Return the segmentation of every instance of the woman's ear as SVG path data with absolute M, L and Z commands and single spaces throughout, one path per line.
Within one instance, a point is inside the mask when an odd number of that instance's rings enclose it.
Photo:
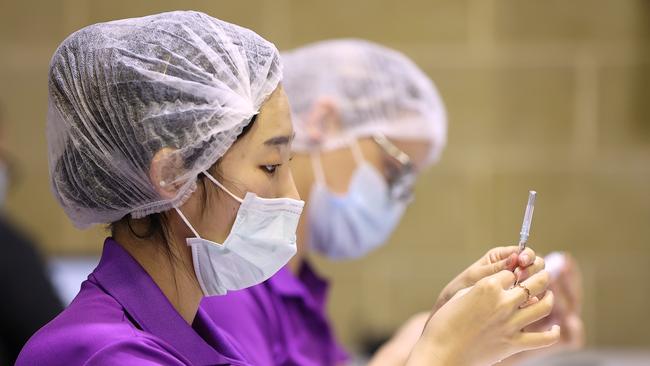
M 151 161 L 149 172 L 149 177 L 156 190 L 162 197 L 167 199 L 175 197 L 180 186 L 180 183 L 174 183 L 173 181 L 178 172 L 182 168 L 178 157 L 174 153 L 176 149 L 165 147 L 156 152 Z
M 340 112 L 335 101 L 328 97 L 322 97 L 317 99 L 307 116 L 306 121 L 306 131 L 310 142 L 316 145 L 320 144 L 327 135 L 335 135 L 340 133 L 341 129 L 341 120 Z

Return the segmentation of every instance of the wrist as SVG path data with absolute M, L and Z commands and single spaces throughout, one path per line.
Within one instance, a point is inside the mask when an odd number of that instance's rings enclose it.
M 406 363 L 407 366 L 433 365 L 438 366 L 452 365 L 457 366 L 470 366 L 462 361 L 457 353 L 454 352 L 447 346 L 433 342 L 425 337 L 422 337 L 415 345 Z
M 381 346 L 369 361 L 367 366 L 389 366 L 404 365 L 408 357 L 408 353 L 404 355 L 400 358 L 397 353 L 394 346 L 392 341 L 390 341 L 385 344 Z

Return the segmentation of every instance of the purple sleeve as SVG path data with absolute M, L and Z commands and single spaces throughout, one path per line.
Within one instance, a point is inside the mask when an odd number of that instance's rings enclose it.
M 190 363 L 171 349 L 166 347 L 146 338 L 134 339 L 117 341 L 107 345 L 96 352 L 84 363 L 84 366 L 134 365 L 151 366 L 157 365 L 176 366 L 183 366 L 190 365 Z

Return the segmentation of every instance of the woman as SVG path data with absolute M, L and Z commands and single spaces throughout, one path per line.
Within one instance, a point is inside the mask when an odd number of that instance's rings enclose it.
M 203 295 L 213 295 L 259 283 L 283 266 L 295 252 L 295 229 L 302 209 L 288 165 L 293 134 L 286 97 L 278 82 L 282 79 L 277 48 L 251 31 L 195 12 L 173 12 L 88 26 L 67 38 L 55 52 L 50 69 L 48 130 L 51 182 L 54 194 L 72 221 L 80 228 L 99 223 L 111 224 L 112 237 L 106 240 L 100 263 L 82 286 L 79 294 L 67 309 L 30 339 L 19 358 L 17 365 L 179 365 L 248 364 L 230 337 L 218 328 L 198 306 Z
M 293 146 L 292 171 L 301 197 L 306 197 L 307 213 L 298 228 L 298 253 L 290 264 L 263 284 L 223 296 L 203 299 L 202 308 L 219 315 L 214 321 L 243 342 L 242 348 L 255 356 L 255 363 L 261 365 L 281 364 L 326 365 L 341 363 L 347 360 L 346 353 L 336 340 L 326 313 L 327 283 L 314 272 L 306 258 L 312 250 L 333 259 L 359 258 L 388 240 L 411 199 L 411 190 L 418 174 L 438 160 L 446 142 L 446 116 L 443 103 L 428 77 L 404 55 L 376 44 L 359 40 L 334 40 L 312 44 L 283 54 L 285 85 L 291 104 L 296 135 Z M 439 308 L 458 291 L 506 268 L 513 269 L 517 260 L 517 247 L 494 248 L 449 284 L 440 296 L 435 308 Z M 403 364 L 421 333 L 429 314 L 415 318 L 394 340 L 385 346 L 373 361 L 384 364 Z M 524 269 L 535 262 L 534 252 L 527 249 L 518 262 Z M 528 272 L 534 273 L 544 266 L 541 257 Z
M 252 32 L 196 12 L 173 12 L 94 25 L 80 30 L 66 39 L 53 56 L 50 72 L 49 150 L 52 190 L 70 218 L 79 228 L 102 222 L 111 224 L 112 236 L 106 240 L 100 263 L 82 286 L 79 294 L 66 310 L 32 337 L 20 355 L 17 365 L 173 365 L 256 364 L 251 353 L 242 351 L 242 341 L 221 330 L 213 320 L 221 317 L 220 310 L 199 308 L 200 299 L 259 284 L 280 269 L 296 251 L 296 225 L 302 209 L 288 164 L 293 133 L 287 99 L 283 91 L 278 53 L 274 46 Z M 475 364 L 497 360 L 508 354 L 553 343 L 560 332 L 522 333 L 518 329 L 551 310 L 552 296 L 521 310 L 518 306 L 545 290 L 548 277 L 543 270 L 531 276 L 522 287 L 511 288 L 515 278 L 511 272 L 502 271 L 448 302 L 432 317 L 413 351 L 411 364 Z M 479 324 L 471 333 L 453 330 L 451 324 L 461 328 Z M 472 345 L 472 353 L 457 352 Z

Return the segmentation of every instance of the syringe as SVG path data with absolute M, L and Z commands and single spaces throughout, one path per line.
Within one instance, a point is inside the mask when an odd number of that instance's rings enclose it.
M 536 191 L 529 191 L 529 195 L 528 200 L 520 233 L 519 248 L 520 253 L 526 248 L 526 244 L 529 237 L 530 229 L 533 215 L 534 207 L 536 196 Z
M 536 191 L 529 191 L 529 195 L 528 200 L 520 233 L 519 248 L 518 247 L 519 253 L 523 252 L 526 247 L 526 244 L 529 237 L 530 230 L 534 208 L 534 205 L 536 197 Z M 516 278 L 514 286 L 517 286 L 519 283 L 519 276 L 516 271 L 517 267 L 512 271 L 516 274 Z

